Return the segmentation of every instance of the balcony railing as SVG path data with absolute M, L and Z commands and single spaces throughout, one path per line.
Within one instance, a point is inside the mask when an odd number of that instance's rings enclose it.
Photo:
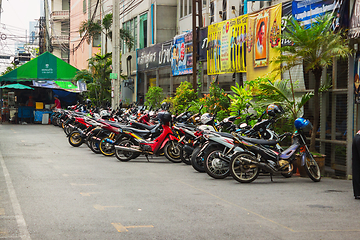
M 65 35 L 61 36 L 53 36 L 51 37 L 51 41 L 53 45 L 61 44 L 65 44 L 63 43 L 68 44 L 69 42 L 69 37 L 68 35 Z
M 58 20 L 69 19 L 69 10 L 63 10 L 61 11 L 53 11 L 50 16 L 52 20 Z

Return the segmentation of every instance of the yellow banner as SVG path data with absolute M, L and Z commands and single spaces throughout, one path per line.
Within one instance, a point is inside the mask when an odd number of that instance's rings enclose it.
M 208 75 L 222 74 L 227 73 L 242 72 L 246 72 L 246 39 L 247 15 L 243 15 L 236 18 L 221 22 L 208 26 L 208 46 L 207 55 Z
M 276 49 L 276 47 L 280 47 L 281 41 L 280 42 L 281 25 L 282 7 L 281 3 L 274 6 L 252 14 L 248 14 L 248 27 L 249 31 L 246 37 L 247 49 L 246 57 L 247 67 L 247 80 L 253 80 L 259 77 L 263 77 L 273 75 L 272 71 L 275 69 L 276 65 L 270 62 L 281 54 Z

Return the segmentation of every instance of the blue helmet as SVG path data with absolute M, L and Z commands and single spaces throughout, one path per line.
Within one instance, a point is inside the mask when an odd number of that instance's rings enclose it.
M 297 118 L 294 123 L 296 129 L 299 130 L 303 129 L 310 124 L 311 127 L 312 125 L 309 120 L 307 120 L 303 118 Z

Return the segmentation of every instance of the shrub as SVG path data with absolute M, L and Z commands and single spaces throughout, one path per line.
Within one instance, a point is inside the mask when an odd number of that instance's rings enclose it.
M 162 100 L 164 99 L 163 89 L 159 87 L 155 86 L 152 87 L 151 86 L 146 94 L 145 99 L 145 105 L 147 106 L 151 106 L 154 108 L 160 108 Z

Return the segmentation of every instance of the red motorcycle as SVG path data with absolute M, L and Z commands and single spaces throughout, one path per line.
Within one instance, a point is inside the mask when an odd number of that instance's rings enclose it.
M 161 112 L 158 114 L 158 118 L 162 124 L 163 130 L 161 134 L 157 138 L 152 141 L 147 141 L 137 137 L 132 133 L 133 139 L 126 139 L 116 144 L 115 145 L 115 156 L 121 161 L 127 161 L 131 160 L 134 152 L 137 153 L 144 154 L 149 162 L 148 154 L 157 156 L 163 153 L 168 160 L 175 163 L 179 163 L 182 161 L 180 157 L 180 150 L 182 149 L 182 145 L 179 141 L 179 139 L 174 136 L 170 124 L 172 117 L 169 112 Z M 135 141 L 139 144 L 134 145 L 133 141 Z

